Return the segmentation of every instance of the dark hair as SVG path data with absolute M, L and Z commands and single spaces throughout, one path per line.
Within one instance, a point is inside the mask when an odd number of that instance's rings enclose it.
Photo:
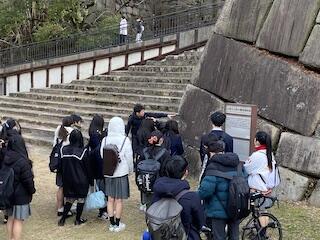
M 0 138 L 5 141 L 7 141 L 9 137 L 9 131 L 13 129 L 15 127 L 17 127 L 17 132 L 20 136 L 21 134 L 21 127 L 18 121 L 11 118 L 8 118 L 4 124 L 2 125 L 2 129 L 0 134 Z
M 208 152 L 213 153 L 217 153 L 224 152 L 224 146 L 223 142 L 219 140 L 217 136 L 214 134 L 209 134 L 207 140 L 207 142 L 205 142 L 206 147 L 207 145 Z
M 155 129 L 155 124 L 153 120 L 154 119 L 150 119 L 146 118 L 148 119 L 143 119 L 140 127 L 139 130 L 142 129 L 149 130 L 147 131 L 153 132 Z
M 265 145 L 266 147 L 266 153 L 268 161 L 268 167 L 271 172 L 272 168 L 272 143 L 271 136 L 265 132 L 264 131 L 261 131 L 257 132 L 255 137 L 258 142 L 262 145 Z
M 158 130 L 156 130 L 151 133 L 149 139 L 148 137 L 148 141 L 150 145 L 154 145 L 158 144 L 160 140 L 163 136 L 162 132 Z
M 67 116 L 62 119 L 62 123 L 59 130 L 58 134 L 58 138 L 61 139 L 63 140 L 61 141 L 66 141 L 69 134 L 69 133 L 66 129 L 65 127 L 70 127 L 73 123 L 73 118 L 71 116 Z
M 145 109 L 145 107 L 143 105 L 139 104 L 135 104 L 134 109 L 133 107 L 134 113 L 136 113 L 140 112 L 140 111 Z
M 220 127 L 224 124 L 226 119 L 226 115 L 224 113 L 217 111 L 218 112 L 214 112 L 210 117 L 212 124 L 213 124 L 218 127 Z
M 178 122 L 174 120 L 168 120 L 165 125 L 165 130 L 167 133 L 172 132 L 175 134 L 179 134 L 179 129 Z
M 177 155 L 175 156 L 174 156 L 169 160 L 165 166 L 165 175 L 170 178 L 179 179 L 181 179 L 184 175 L 186 171 L 188 168 L 188 163 L 184 157 Z
M 71 116 L 73 120 L 73 123 L 82 122 L 83 122 L 83 120 L 80 116 L 76 114 L 72 114 Z
M 84 146 L 83 136 L 81 132 L 82 131 L 80 131 L 76 129 L 74 130 L 70 133 L 69 142 L 70 140 L 70 146 L 81 148 L 85 147 Z
M 89 136 L 95 133 L 97 133 L 98 130 L 101 134 L 103 131 L 104 123 L 104 119 L 102 115 L 96 114 L 94 115 L 89 127 Z

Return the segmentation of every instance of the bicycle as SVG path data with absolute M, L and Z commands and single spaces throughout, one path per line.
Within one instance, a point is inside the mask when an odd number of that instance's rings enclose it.
M 263 205 L 267 203 L 266 200 L 271 200 L 271 202 L 265 209 L 271 208 L 277 201 L 278 204 L 278 199 L 275 197 L 264 196 L 263 194 L 259 193 L 255 193 L 250 195 L 250 210 L 252 214 L 251 218 L 248 221 L 242 228 L 242 235 L 241 239 L 244 240 L 282 240 L 282 230 L 281 225 L 277 218 L 273 214 L 265 212 L 260 209 Z

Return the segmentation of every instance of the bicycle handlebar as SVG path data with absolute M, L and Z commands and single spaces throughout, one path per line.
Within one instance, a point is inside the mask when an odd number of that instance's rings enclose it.
M 271 208 L 278 199 L 279 198 L 275 197 L 264 195 L 261 193 L 252 193 L 250 196 L 250 198 L 251 202 L 255 202 L 255 200 L 260 199 L 262 199 L 262 201 L 257 203 L 256 207 L 259 208 L 265 203 L 266 199 L 270 199 L 272 203 L 271 202 L 270 206 L 264 207 L 267 209 Z

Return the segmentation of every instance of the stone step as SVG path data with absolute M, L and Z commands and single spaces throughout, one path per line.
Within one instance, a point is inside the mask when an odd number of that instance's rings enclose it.
M 91 91 L 82 91 L 62 89 L 52 89 L 49 88 L 45 89 L 31 89 L 31 93 L 18 93 L 10 94 L 10 96 L 25 96 L 38 99 L 47 99 L 61 100 L 67 97 L 73 97 L 74 101 L 78 101 L 83 99 L 83 97 L 87 98 L 91 98 L 108 99 L 115 103 L 119 100 L 128 100 L 136 102 L 140 102 L 145 103 L 143 102 L 166 103 L 170 103 L 178 105 L 180 103 L 181 97 L 160 96 L 150 95 L 132 94 L 109 92 L 107 93 Z M 60 95 L 60 99 L 59 98 Z
M 18 115 L 22 114 L 24 116 L 31 118 L 39 118 L 44 119 L 61 122 L 63 118 L 70 114 L 55 113 L 48 111 L 40 111 L 32 110 L 24 108 L 23 109 L 15 108 L 7 108 L 1 104 L 0 109 L 0 116 L 6 117 L 12 115 Z M 87 114 L 81 114 L 82 119 L 83 118 L 84 122 L 88 122 L 89 124 L 92 119 L 93 114 Z M 103 112 L 103 117 L 106 119 L 110 119 L 114 116 L 116 116 L 114 114 L 105 112 L 104 114 Z M 128 117 L 128 114 L 121 114 L 117 113 L 116 115 L 123 118 L 124 119 Z M 81 113 L 76 112 L 79 114 Z
M 138 72 L 144 71 L 151 72 L 191 72 L 195 69 L 194 68 L 193 66 L 161 66 L 153 65 L 155 66 L 149 65 L 141 65 L 139 66 L 131 66 L 129 67 L 129 71 Z
M 90 104 L 76 104 L 72 102 L 56 102 L 35 100 L 23 98 L 0 97 L 0 106 L 8 108 L 15 108 L 19 109 L 20 108 L 33 110 L 40 111 L 60 113 L 66 115 L 70 115 L 76 113 L 82 116 L 87 116 L 91 117 L 95 114 L 105 115 L 106 114 L 113 114 L 115 117 L 119 114 L 126 114 L 129 116 L 132 112 L 132 108 L 103 106 Z M 154 110 L 145 109 L 149 112 L 158 112 Z M 170 112 L 168 113 L 172 114 L 175 112 Z
M 140 71 L 138 74 L 136 71 L 132 71 L 128 70 L 129 71 L 114 71 L 110 73 L 111 74 L 106 76 L 116 76 L 120 77 L 129 76 L 141 78 L 145 76 L 148 77 L 158 77 L 177 78 L 188 78 L 189 82 L 192 76 L 192 72 L 156 72 Z
M 115 81 L 107 81 L 102 79 L 98 80 L 88 79 L 84 79 L 86 80 L 78 80 L 72 81 L 71 85 L 80 85 L 93 86 L 91 85 L 100 86 L 106 86 L 121 87 L 125 87 L 129 88 L 133 87 L 138 88 L 143 88 L 145 87 L 152 88 L 171 89 L 180 90 L 184 91 L 186 88 L 186 84 L 180 83 L 172 83 L 152 82 L 135 82 Z M 52 88 L 56 88 L 57 85 L 51 85 Z M 60 85 L 62 84 L 57 84 Z
M 53 136 L 52 139 L 45 137 L 43 137 L 28 133 L 24 134 L 22 134 L 22 135 L 24 139 L 27 144 L 43 146 L 48 147 L 52 147 L 53 143 L 52 145 Z M 49 165 L 49 155 L 47 160 L 48 162 Z M 46 160 L 45 158 L 44 160 Z
M 24 126 L 31 125 L 45 126 L 49 128 L 55 128 L 59 125 L 61 125 L 61 120 L 63 119 L 58 120 L 54 119 L 50 119 L 39 117 L 30 118 L 29 116 L 25 116 L 25 115 L 9 113 L 5 114 L 5 115 L 1 113 L 1 115 L 0 116 L 3 118 L 1 119 L 12 118 L 18 121 L 20 124 Z M 84 122 L 84 128 L 88 128 L 88 122 Z
M 84 109 L 87 105 L 93 106 L 92 105 L 103 107 L 115 107 L 122 108 L 120 107 L 129 108 L 133 108 L 136 103 L 132 101 L 126 100 L 119 100 L 115 102 L 114 100 L 106 98 L 101 98 L 86 96 L 66 96 L 45 94 L 35 93 L 14 93 L 16 94 L 11 94 L 10 101 L 20 102 L 22 103 L 26 100 L 34 100 L 37 104 L 41 105 L 45 105 L 49 104 L 53 102 L 62 102 L 62 104 L 57 106 L 61 107 L 65 104 L 73 105 L 77 106 L 82 104 Z M 173 103 L 166 103 L 150 102 L 144 101 L 143 104 L 145 108 L 152 111 L 169 112 L 178 112 L 178 105 Z M 2 99 L 7 97 L 0 97 Z
M 199 61 L 200 60 L 188 59 L 180 60 L 172 58 L 173 59 L 165 59 L 161 61 L 157 61 L 153 60 L 147 61 L 146 65 L 144 66 L 189 66 L 193 67 L 196 66 Z
M 174 60 L 175 61 L 179 61 L 192 60 L 198 62 L 200 60 L 202 53 L 200 54 L 188 54 L 184 53 L 186 54 L 175 55 L 171 55 L 167 56 L 164 60 L 166 61 L 170 61 Z
M 116 87 L 111 85 L 109 86 L 89 85 L 71 84 L 61 84 L 59 85 L 51 85 L 52 90 L 53 89 L 63 89 L 79 91 L 86 91 L 84 92 L 91 91 L 101 93 L 126 93 L 130 94 L 132 93 L 144 95 L 164 96 L 181 97 L 183 96 L 184 92 L 184 91 L 177 90 L 173 89 L 157 89 L 142 87 L 141 88 L 135 87 Z M 30 90 L 33 92 L 38 92 L 34 89 Z
M 130 72 L 123 72 L 125 73 L 121 73 L 121 75 L 105 75 L 95 76 L 91 78 L 92 80 L 113 81 L 117 82 L 144 83 L 163 83 L 182 84 L 186 84 L 190 83 L 190 77 L 176 77 L 178 76 L 173 77 L 161 76 L 163 75 L 157 76 L 153 76 L 153 74 L 150 74 L 150 76 L 140 76 L 140 71 L 138 75 L 137 72 L 133 72 L 129 73 Z

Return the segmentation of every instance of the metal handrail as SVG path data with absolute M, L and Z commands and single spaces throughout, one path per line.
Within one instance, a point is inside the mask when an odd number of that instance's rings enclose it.
M 108 28 L 101 31 L 74 34 L 67 37 L 40 42 L 32 43 L 16 47 L 12 47 L 0 50 L 0 67 L 2 68 L 15 65 L 33 62 L 33 61 L 42 60 L 66 56 L 101 49 L 106 49 L 117 46 L 124 45 L 135 42 L 135 22 L 128 23 L 128 35 L 125 40 L 119 38 L 119 25 L 111 26 Z M 148 40 L 161 37 L 180 32 L 210 25 L 214 24 L 218 15 L 218 11 L 223 6 L 222 2 L 217 4 L 211 4 L 189 9 L 145 19 L 144 22 L 145 31 L 143 33 L 143 40 Z

